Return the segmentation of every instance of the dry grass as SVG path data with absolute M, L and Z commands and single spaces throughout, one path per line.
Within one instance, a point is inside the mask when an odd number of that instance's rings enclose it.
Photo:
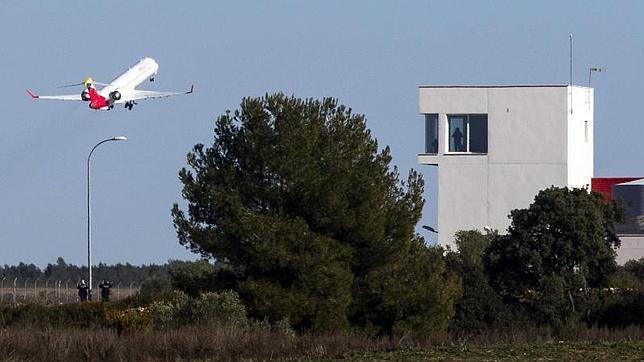
M 28 360 L 55 361 L 86 360 L 109 360 L 113 361 L 134 360 L 215 360 L 219 361 L 236 360 L 268 360 L 275 359 L 284 360 L 330 358 L 337 357 L 356 350 L 367 351 L 383 350 L 391 347 L 391 342 L 379 339 L 370 339 L 340 335 L 291 337 L 272 332 L 223 331 L 212 328 L 201 327 L 169 331 L 147 331 L 120 335 L 110 330 L 53 329 L 13 328 L 0 331 L 0 359 L 16 361 Z
M 34 360 L 47 361 L 98 360 L 118 361 L 133 360 L 214 360 L 218 361 L 241 360 L 251 361 L 272 360 L 328 360 L 340 358 L 346 360 L 409 360 L 466 358 L 502 359 L 516 352 L 516 358 L 534 350 L 537 356 L 564 358 L 590 350 L 620 353 L 603 356 L 636 357 L 644 352 L 644 328 L 634 327 L 621 330 L 587 329 L 570 334 L 570 339 L 553 338 L 545 331 L 510 331 L 481 335 L 465 340 L 458 340 L 445 336 L 424 340 L 369 338 L 341 334 L 289 336 L 263 329 L 224 330 L 213 327 L 196 327 L 167 331 L 145 331 L 118 335 L 115 331 L 104 329 L 64 329 L 15 327 L 0 331 L 0 359 L 12 361 Z

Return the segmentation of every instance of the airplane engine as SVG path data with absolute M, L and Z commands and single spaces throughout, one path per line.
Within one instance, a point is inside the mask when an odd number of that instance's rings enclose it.
M 90 101 L 91 99 L 90 94 L 88 90 L 84 90 L 81 94 L 81 99 L 84 101 Z
M 117 100 L 121 99 L 121 95 L 120 92 L 116 91 L 114 91 L 110 93 L 109 96 L 111 99 L 116 101 Z

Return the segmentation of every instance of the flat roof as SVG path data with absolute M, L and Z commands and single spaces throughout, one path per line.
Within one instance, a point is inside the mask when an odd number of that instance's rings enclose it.
M 618 184 L 616 185 L 644 185 L 644 178 L 642 178 L 640 179 L 628 182 L 626 182 Z
M 419 88 L 523 88 L 544 87 L 568 87 L 568 84 L 545 84 L 543 85 L 420 85 Z M 573 85 L 573 87 L 587 88 L 588 87 Z

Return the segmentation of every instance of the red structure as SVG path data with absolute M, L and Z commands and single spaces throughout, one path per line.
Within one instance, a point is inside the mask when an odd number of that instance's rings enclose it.
M 608 201 L 612 201 L 612 186 L 618 184 L 638 180 L 644 178 L 644 177 L 597 177 L 591 179 L 591 190 L 599 192 L 603 194 L 607 197 Z

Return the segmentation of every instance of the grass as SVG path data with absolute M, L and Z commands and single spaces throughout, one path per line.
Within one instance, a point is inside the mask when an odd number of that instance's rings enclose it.
M 487 335 L 465 340 L 459 340 L 445 336 L 420 341 L 407 339 L 371 338 L 341 334 L 288 336 L 265 328 L 251 328 L 232 330 L 204 326 L 165 331 L 144 331 L 119 334 L 112 330 L 104 329 L 67 329 L 16 327 L 0 330 L 0 359 L 12 361 L 33 360 L 61 361 L 76 360 L 213 360 L 221 361 L 236 360 L 256 361 L 260 360 L 383 361 L 466 360 L 641 360 L 644 355 L 644 329 L 636 327 L 615 331 L 591 329 L 568 340 L 554 340 L 545 333 L 530 334 L 521 332 Z
M 536 360 L 554 361 L 569 360 L 597 360 L 602 361 L 633 360 L 641 361 L 644 357 L 644 341 L 616 342 L 593 343 L 587 342 L 562 342 L 539 344 L 517 344 L 490 346 L 440 346 L 421 348 L 400 348 L 388 351 L 356 352 L 345 355 L 342 359 L 349 361 L 421 361 L 444 360 L 458 361 L 462 360 L 493 361 L 504 360 L 513 361 Z
M 189 328 L 173 331 L 146 331 L 119 335 L 112 330 L 53 329 L 13 328 L 0 331 L 0 356 L 1 360 L 18 361 L 29 360 L 58 361 L 81 360 L 214 360 L 218 361 L 237 360 L 266 360 L 273 359 L 290 360 L 311 359 L 337 356 L 357 350 L 379 346 L 379 341 L 338 335 L 291 337 L 268 331 L 225 331 L 204 327 L 199 328 Z M 391 347 L 385 343 L 381 347 Z

